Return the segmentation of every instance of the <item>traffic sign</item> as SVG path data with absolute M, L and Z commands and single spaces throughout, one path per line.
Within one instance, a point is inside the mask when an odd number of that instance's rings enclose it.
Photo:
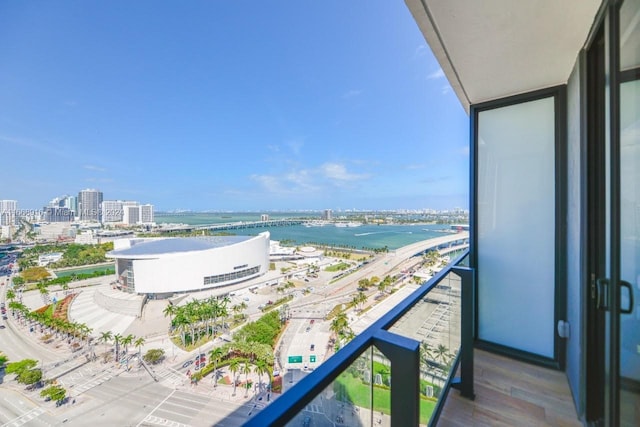
M 288 362 L 291 363 L 302 363 L 302 356 L 288 356 Z
M 316 356 L 314 355 L 310 355 L 310 362 L 316 362 Z

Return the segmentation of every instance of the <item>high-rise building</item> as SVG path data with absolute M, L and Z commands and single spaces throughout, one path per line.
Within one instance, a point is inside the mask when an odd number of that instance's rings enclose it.
M 77 197 L 73 196 L 69 196 L 65 198 L 64 203 L 64 207 L 68 208 L 72 213 L 74 216 L 78 216 L 78 201 Z
M 16 225 L 17 221 L 17 200 L 0 200 L 0 226 L 11 226 Z
M 322 218 L 324 220 L 331 220 L 332 218 L 332 210 L 330 209 L 326 209 L 323 211 Z
M 140 206 L 136 205 L 127 205 L 123 207 L 123 223 L 129 225 L 134 225 L 140 223 Z
M 103 199 L 103 193 L 94 189 L 86 189 L 79 192 L 78 197 L 78 210 L 77 215 L 80 221 L 87 221 L 100 222 L 100 210 Z
M 150 204 L 143 204 L 145 205 L 140 205 L 140 220 L 139 222 L 143 224 L 152 224 L 154 221 L 154 206 Z
M 49 222 L 70 222 L 73 220 L 74 216 L 73 212 L 69 208 L 63 207 L 53 207 L 49 206 L 44 208 L 43 215 L 44 221 Z
M 101 205 L 101 219 L 102 223 L 121 223 L 123 220 L 124 211 L 123 213 L 123 201 L 119 200 L 114 201 L 110 200 L 104 200 Z

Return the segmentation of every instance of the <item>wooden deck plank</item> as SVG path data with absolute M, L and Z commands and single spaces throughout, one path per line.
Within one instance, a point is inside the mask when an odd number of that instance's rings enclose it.
M 464 426 L 550 426 L 567 427 L 582 426 L 577 417 L 567 381 L 564 373 L 518 361 L 484 351 L 476 350 L 474 355 L 475 387 L 476 400 L 472 401 L 461 397 L 457 391 L 451 390 L 444 407 L 438 425 L 455 427 Z

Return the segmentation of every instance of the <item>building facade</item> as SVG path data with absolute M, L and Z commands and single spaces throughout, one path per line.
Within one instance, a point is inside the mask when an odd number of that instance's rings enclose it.
M 155 223 L 154 222 L 154 206 L 150 204 L 142 204 L 144 205 L 140 205 L 140 223 L 146 225 Z
M 86 189 L 80 191 L 78 195 L 78 209 L 77 216 L 80 221 L 95 222 L 101 222 L 101 213 L 100 211 L 103 200 L 103 193 L 94 189 Z
M 108 257 L 115 259 L 118 285 L 123 291 L 140 294 L 168 294 L 192 291 L 198 291 L 218 287 L 222 287 L 261 276 L 267 272 L 269 267 L 269 233 L 265 232 L 255 236 L 225 236 L 186 238 L 120 239 L 114 241 L 114 250 L 108 253 Z
M 0 200 L 0 226 L 12 226 L 16 225 L 18 220 L 17 216 L 17 212 L 18 204 L 16 200 Z

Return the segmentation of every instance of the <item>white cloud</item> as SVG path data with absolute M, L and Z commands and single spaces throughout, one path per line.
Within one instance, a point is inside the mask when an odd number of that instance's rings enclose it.
M 281 186 L 279 181 L 276 177 L 268 175 L 259 175 L 255 174 L 250 176 L 250 179 L 257 182 L 267 191 L 273 193 L 279 193 L 283 192 L 283 188 Z
M 326 163 L 315 169 L 293 169 L 281 175 L 257 174 L 251 175 L 249 178 L 258 184 L 264 191 L 275 194 L 317 194 L 329 189 L 348 184 L 369 178 L 368 174 L 357 174 L 349 172 L 344 164 L 337 163 Z
M 324 163 L 320 168 L 324 176 L 329 179 L 335 181 L 339 181 L 344 182 L 361 180 L 366 178 L 369 176 L 365 174 L 357 174 L 349 173 L 346 168 L 343 164 L 333 163 Z

